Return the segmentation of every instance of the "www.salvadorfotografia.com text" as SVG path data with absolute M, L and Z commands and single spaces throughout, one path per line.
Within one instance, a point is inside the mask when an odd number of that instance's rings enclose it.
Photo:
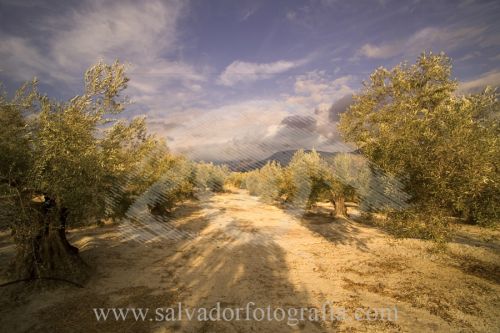
M 253 302 L 248 302 L 244 307 L 223 307 L 219 301 L 212 307 L 190 307 L 180 303 L 173 307 L 143 308 L 118 308 L 92 308 L 93 312 L 97 321 L 126 321 L 124 320 L 159 322 L 167 321 L 171 322 L 180 321 L 274 321 L 285 322 L 291 326 L 297 325 L 301 322 L 308 321 L 312 322 L 343 321 L 387 321 L 394 322 L 398 320 L 398 308 L 394 305 L 383 307 L 361 307 L 352 309 L 334 305 L 331 301 L 323 302 L 322 308 L 310 307 L 285 307 L 266 305 L 268 306 L 258 306 Z

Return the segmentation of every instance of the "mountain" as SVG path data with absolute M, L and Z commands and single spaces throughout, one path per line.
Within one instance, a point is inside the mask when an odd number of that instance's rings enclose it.
M 248 171 L 260 168 L 269 162 L 274 161 L 278 162 L 283 166 L 287 166 L 290 162 L 293 156 L 297 150 L 286 150 L 277 152 L 270 156 L 262 160 L 257 161 L 250 159 L 237 160 L 229 161 L 215 161 L 212 163 L 219 165 L 227 165 L 231 171 L 237 171 L 241 172 Z M 331 152 L 317 151 L 322 157 L 327 158 L 335 156 L 339 152 Z M 311 150 L 303 150 L 308 153 L 313 151 Z

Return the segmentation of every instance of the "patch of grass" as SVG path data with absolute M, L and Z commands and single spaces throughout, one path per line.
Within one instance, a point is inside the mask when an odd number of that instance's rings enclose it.
M 483 261 L 473 256 L 468 254 L 462 255 L 451 255 L 456 261 L 456 267 L 465 273 L 491 281 L 500 284 L 500 265 L 493 263 Z
M 437 316 L 449 323 L 455 325 L 459 324 L 462 327 L 472 327 L 470 323 L 464 320 L 462 315 L 457 315 L 456 310 L 469 315 L 478 316 L 483 313 L 476 298 L 472 295 L 467 295 L 467 301 L 463 302 L 465 297 L 453 294 L 448 291 L 441 291 L 437 289 L 428 287 L 424 285 L 417 285 L 412 281 L 407 281 L 401 284 L 399 289 L 394 291 L 391 295 L 392 298 L 411 304 L 413 307 L 425 309 L 432 314 Z
M 375 284 L 369 284 L 361 282 L 356 282 L 348 278 L 344 277 L 342 279 L 344 282 L 344 287 L 349 290 L 356 291 L 360 289 L 368 291 L 374 293 L 384 295 L 384 294 L 386 287 L 382 282 L 379 282 Z
M 439 210 L 422 210 L 412 209 L 399 212 L 394 212 L 388 215 L 388 217 L 383 223 L 383 227 L 396 237 L 401 238 L 414 238 L 428 240 L 432 240 L 438 243 L 445 243 L 452 238 L 454 231 L 453 225 L 450 222 L 449 218 Z

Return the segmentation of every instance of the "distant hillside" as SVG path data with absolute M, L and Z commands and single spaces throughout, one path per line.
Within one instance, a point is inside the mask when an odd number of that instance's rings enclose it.
M 281 151 L 277 152 L 270 156 L 262 160 L 258 161 L 250 160 L 250 159 L 230 161 L 214 161 L 214 164 L 222 165 L 223 164 L 227 165 L 231 171 L 240 171 L 238 172 L 248 171 L 260 168 L 269 162 L 274 161 L 278 162 L 283 166 L 287 166 L 290 162 L 294 154 L 298 150 L 288 150 L 286 151 Z M 334 156 L 339 152 L 331 152 L 317 151 L 321 156 L 326 158 Z M 306 152 L 310 152 L 313 150 L 303 150 Z

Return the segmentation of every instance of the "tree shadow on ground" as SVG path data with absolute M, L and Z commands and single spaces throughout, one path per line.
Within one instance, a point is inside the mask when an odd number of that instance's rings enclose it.
M 360 224 L 349 218 L 335 218 L 330 210 L 320 209 L 316 209 L 312 211 L 306 211 L 300 218 L 300 223 L 316 235 L 320 236 L 332 243 L 340 245 L 354 245 L 358 249 L 365 252 L 369 251 L 368 241 L 374 236 L 369 227 Z
M 239 308 L 241 319 L 256 317 L 252 320 L 212 321 L 185 321 L 181 323 L 182 332 L 289 332 L 302 329 L 308 332 L 323 332 L 330 323 L 322 322 L 275 320 L 277 318 L 258 320 L 261 312 L 255 308 L 270 308 L 272 314 L 276 308 L 282 308 L 286 313 L 292 308 L 309 308 L 309 296 L 307 290 L 298 290 L 288 279 L 289 268 L 286 263 L 283 249 L 270 239 L 259 234 L 259 230 L 252 227 L 252 221 L 230 220 L 224 229 L 233 231 L 221 234 L 221 229 L 216 228 L 190 243 L 179 244 L 177 256 L 166 258 L 165 263 L 167 267 L 176 267 L 173 276 L 184 283 L 180 298 L 184 300 L 184 305 L 193 308 L 215 308 L 219 302 L 221 308 L 230 308 L 233 313 Z M 234 233 L 237 227 L 242 234 L 238 236 Z
M 7 331 L 56 332 L 233 332 L 271 331 L 286 332 L 301 330 L 309 332 L 324 332 L 328 325 L 333 328 L 332 323 L 301 321 L 289 326 L 286 320 L 282 321 L 253 320 L 209 321 L 187 320 L 155 322 L 155 308 L 177 307 L 180 301 L 184 307 L 212 309 L 219 303 L 222 308 L 244 308 L 249 302 L 252 309 L 259 307 L 281 307 L 285 309 L 308 307 L 309 296 L 306 290 L 298 290 L 288 279 L 288 270 L 283 251 L 274 241 L 267 239 L 241 241 L 239 237 L 215 227 L 226 223 L 228 227 L 252 234 L 259 233 L 249 229 L 252 221 L 243 221 L 235 219 L 209 198 L 202 204 L 187 204 L 177 210 L 168 222 L 186 237 L 154 237 L 143 243 L 140 238 L 128 237 L 115 225 L 71 231 L 69 236 L 70 242 L 80 248 L 82 258 L 96 269 L 84 289 L 63 285 L 56 289 L 25 294 L 22 301 L 15 298 L 2 296 L 6 301 L 0 310 L 0 323 Z M 134 308 L 149 308 L 150 312 L 144 321 L 135 319 L 97 321 L 93 309 L 113 307 Z

